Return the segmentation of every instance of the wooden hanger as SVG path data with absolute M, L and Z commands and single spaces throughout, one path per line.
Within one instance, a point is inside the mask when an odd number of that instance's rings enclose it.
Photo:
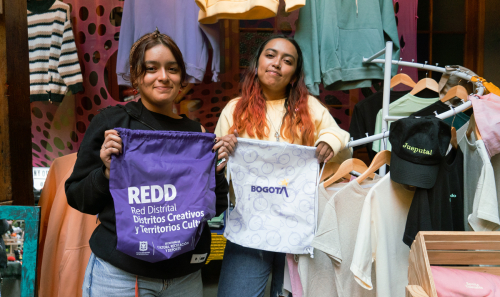
M 411 77 L 404 73 L 400 73 L 398 74 L 397 74 L 391 79 L 390 84 L 390 88 L 393 88 L 398 85 L 401 84 L 414 88 L 416 85 L 416 84 Z
M 355 171 L 361 173 L 365 172 L 366 169 L 367 171 L 368 166 L 362 161 L 358 159 L 354 158 L 346 160 L 342 163 L 334 175 L 324 182 L 324 186 L 325 188 L 329 186 L 340 179 L 348 174 L 352 171 Z
M 480 133 L 475 122 L 471 123 L 470 123 L 466 132 L 466 137 L 470 139 L 470 136 L 473 131 L 474 131 L 476 139 L 477 140 L 482 140 L 481 134 Z
M 373 179 L 375 171 L 385 164 L 390 165 L 391 156 L 391 152 L 388 150 L 383 150 L 376 154 L 373 160 L 368 168 L 362 175 L 355 179 L 358 183 L 359 184 L 368 177 L 370 177 Z
M 414 95 L 425 89 L 428 89 L 433 91 L 437 93 L 439 93 L 439 88 L 438 83 L 434 80 L 430 78 L 424 78 L 420 80 L 416 85 L 410 92 L 411 95 Z
M 323 181 L 327 179 L 329 177 L 336 173 L 341 165 L 341 164 L 333 162 L 328 162 L 325 166 L 324 170 L 320 180 Z M 343 178 L 349 179 L 352 177 L 350 176 L 352 175 L 348 174 Z
M 468 95 L 467 90 L 462 86 L 458 85 L 451 88 L 441 100 L 441 102 L 445 102 L 450 100 L 456 97 L 462 99 L 464 102 L 467 101 Z
M 473 131 L 474 131 L 476 139 L 477 140 L 482 140 L 482 138 L 474 118 L 474 114 L 473 114 L 470 119 L 468 129 L 467 127 L 466 136 L 469 140 L 470 138 L 470 136 Z
M 451 138 L 450 142 L 453 148 L 456 149 L 457 149 L 458 145 L 457 138 L 457 133 L 455 127 L 452 127 L 451 130 Z

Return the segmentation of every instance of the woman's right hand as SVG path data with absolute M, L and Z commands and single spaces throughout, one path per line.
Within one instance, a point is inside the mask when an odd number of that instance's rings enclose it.
M 104 173 L 108 180 L 110 176 L 110 172 L 111 156 L 113 154 L 118 155 L 122 153 L 122 142 L 121 138 L 116 130 L 105 130 L 105 139 L 101 148 L 100 153 L 100 157 L 106 168 Z

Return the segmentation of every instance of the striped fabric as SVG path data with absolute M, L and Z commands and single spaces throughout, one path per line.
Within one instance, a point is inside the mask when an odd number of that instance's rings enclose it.
M 41 11 L 36 9 L 28 10 L 28 25 L 30 81 L 30 101 L 48 101 L 61 102 L 65 95 L 68 89 L 73 93 L 83 92 L 82 76 L 76 47 L 69 15 L 69 6 L 61 1 L 54 1 L 50 8 Z

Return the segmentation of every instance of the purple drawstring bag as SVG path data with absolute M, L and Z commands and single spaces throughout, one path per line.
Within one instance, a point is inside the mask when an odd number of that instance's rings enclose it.
M 123 153 L 118 156 L 112 155 L 109 184 L 114 203 L 116 221 L 117 249 L 130 256 L 149 262 L 156 262 L 169 259 L 194 249 L 200 237 L 207 220 L 215 216 L 215 170 L 216 154 L 212 152 L 215 135 L 208 133 L 168 131 L 150 131 L 116 128 L 122 140 Z

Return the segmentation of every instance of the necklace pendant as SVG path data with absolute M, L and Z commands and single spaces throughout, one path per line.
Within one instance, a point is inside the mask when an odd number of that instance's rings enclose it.
M 275 133 L 276 141 L 279 142 L 279 133 L 277 132 Z

